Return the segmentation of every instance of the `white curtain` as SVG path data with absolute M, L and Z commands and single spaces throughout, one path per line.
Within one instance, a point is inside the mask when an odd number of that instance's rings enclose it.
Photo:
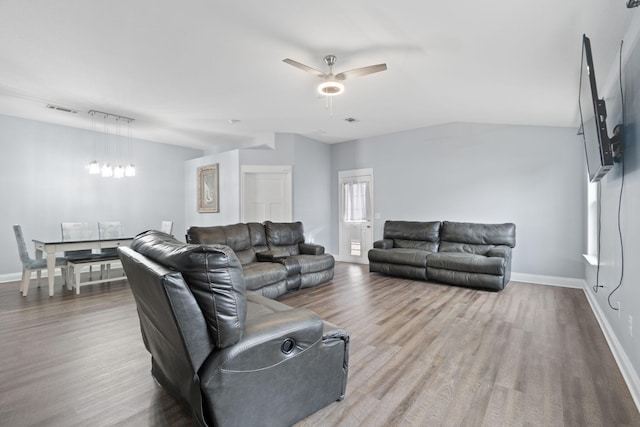
M 344 209 L 343 216 L 345 222 L 362 222 L 368 220 L 368 214 L 367 209 L 369 198 L 368 182 L 351 182 L 343 184 Z

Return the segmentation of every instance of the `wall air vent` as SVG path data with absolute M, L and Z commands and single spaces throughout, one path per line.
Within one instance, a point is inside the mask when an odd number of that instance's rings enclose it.
M 47 106 L 46 107 L 50 109 L 59 111 L 64 112 L 76 114 L 78 113 L 78 111 L 73 109 L 56 105 L 51 104 L 47 104 Z

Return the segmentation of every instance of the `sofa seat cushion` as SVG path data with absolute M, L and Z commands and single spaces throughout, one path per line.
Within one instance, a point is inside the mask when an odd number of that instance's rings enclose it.
M 480 255 L 466 253 L 448 252 L 430 254 L 427 258 L 427 266 L 431 268 L 436 268 L 440 269 L 473 273 L 478 273 L 502 276 L 505 274 L 505 259 L 498 257 L 487 257 Z
M 368 256 L 370 262 L 396 264 L 400 264 L 426 268 L 427 264 L 427 256 L 433 252 L 417 249 L 402 248 L 382 249 L 374 249 L 369 250 Z
M 246 289 L 254 291 L 259 289 L 265 286 L 280 282 L 285 281 L 287 277 L 287 271 L 285 266 L 279 263 L 267 262 L 254 262 L 242 266 Z

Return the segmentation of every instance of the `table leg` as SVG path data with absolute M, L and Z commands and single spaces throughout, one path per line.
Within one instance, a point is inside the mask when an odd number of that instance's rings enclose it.
M 55 269 L 55 263 L 56 259 L 55 254 L 48 254 L 47 259 L 47 271 L 48 277 L 49 295 L 50 297 L 54 295 L 54 291 Z

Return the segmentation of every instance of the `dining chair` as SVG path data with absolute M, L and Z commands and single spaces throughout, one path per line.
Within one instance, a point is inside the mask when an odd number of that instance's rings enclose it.
M 89 223 L 83 222 L 61 222 L 62 241 L 72 241 L 91 240 L 94 236 L 93 231 Z M 91 249 L 84 249 L 80 250 L 64 251 L 64 257 L 69 261 L 90 259 L 93 257 L 93 253 Z M 89 265 L 89 275 L 92 276 L 92 267 Z
M 120 221 L 98 221 L 98 232 L 100 240 L 109 239 L 115 239 L 123 237 L 123 227 Z M 101 250 L 100 255 L 107 258 L 112 257 L 117 258 L 112 262 L 119 262 L 117 248 L 105 248 Z M 101 266 L 101 279 L 104 272 L 104 267 L 106 264 L 107 274 L 107 278 L 110 276 L 111 262 L 107 262 Z
M 18 247 L 20 259 L 23 265 L 21 285 L 20 292 L 21 290 L 23 296 L 27 297 L 32 272 L 37 271 L 38 287 L 40 280 L 40 272 L 47 269 L 47 262 L 46 258 L 38 259 L 32 259 L 30 256 L 25 242 L 23 233 L 20 225 L 14 225 L 13 227 Z M 63 283 L 66 283 L 66 268 L 67 260 L 66 258 L 56 257 L 55 266 L 61 269 L 61 275 L 63 279 Z
M 169 221 L 163 220 L 161 223 L 160 231 L 161 231 L 167 234 L 171 235 L 172 231 L 173 223 L 173 221 Z

